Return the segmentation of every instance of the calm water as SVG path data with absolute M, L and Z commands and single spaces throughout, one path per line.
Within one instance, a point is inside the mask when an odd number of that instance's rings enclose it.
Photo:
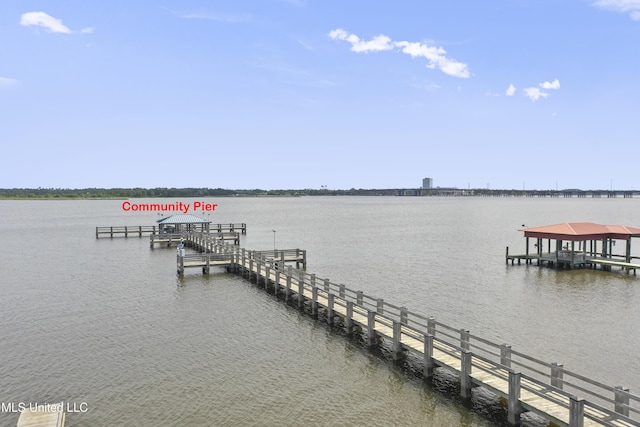
M 281 302 L 244 280 L 219 270 L 206 277 L 193 268 L 182 280 L 175 275 L 175 248 L 149 248 L 148 238 L 95 238 L 95 226 L 154 224 L 158 214 L 122 212 L 120 201 L 0 201 L 1 265 L 0 401 L 6 406 L 0 414 L 0 425 L 14 425 L 19 414 L 8 412 L 7 404 L 66 402 L 80 410 L 67 416 L 67 426 L 262 426 L 314 424 L 476 426 L 494 425 L 482 413 L 493 410 L 482 405 L 470 410 L 376 354 Z M 309 197 L 301 198 L 223 198 L 206 200 L 219 205 L 212 222 L 247 222 L 248 232 L 241 245 L 249 249 L 268 249 L 276 247 L 308 249 L 308 271 L 439 320 L 546 360 L 564 363 L 566 368 L 611 385 L 623 385 L 640 392 L 640 277 L 589 270 L 558 271 L 530 266 L 504 266 L 505 246 L 513 253 L 525 252 L 521 227 L 580 221 L 639 226 L 640 199 L 495 199 L 363 197 Z M 197 199 L 170 199 L 164 201 L 190 203 Z

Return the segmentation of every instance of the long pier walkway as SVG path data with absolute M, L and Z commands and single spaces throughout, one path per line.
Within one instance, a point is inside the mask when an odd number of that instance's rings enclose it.
M 141 237 L 144 235 L 155 234 L 159 233 L 159 227 L 156 225 L 151 225 L 147 226 L 118 226 L 96 227 L 96 238 L 103 236 L 111 238 L 124 235 L 124 237 L 129 237 L 129 235 Z M 217 233 L 232 232 L 238 232 L 242 234 L 246 234 L 247 228 L 246 223 L 232 223 L 228 224 L 210 224 L 210 231 L 216 231 Z
M 204 245 L 197 243 L 194 249 L 219 256 L 220 264 L 278 295 L 332 325 L 342 325 L 349 334 L 363 333 L 368 345 L 389 345 L 395 360 L 412 357 L 418 360 L 425 378 L 432 378 L 436 369 L 449 370 L 459 377 L 461 398 L 470 399 L 473 387 L 482 387 L 500 397 L 507 407 L 508 424 L 518 425 L 522 414 L 529 411 L 557 425 L 573 427 L 596 426 L 640 426 L 640 397 L 621 386 L 609 386 L 568 370 L 561 363 L 549 363 L 512 349 L 510 345 L 497 343 L 471 334 L 468 330 L 455 328 L 425 316 L 346 287 L 282 263 L 284 256 L 271 256 L 275 251 L 256 252 L 220 241 L 211 240 Z M 185 263 L 189 255 L 178 255 L 178 274 L 184 274 L 180 267 L 181 257 Z M 186 240 L 194 243 L 203 236 L 194 236 Z M 214 265 L 211 257 L 208 265 Z

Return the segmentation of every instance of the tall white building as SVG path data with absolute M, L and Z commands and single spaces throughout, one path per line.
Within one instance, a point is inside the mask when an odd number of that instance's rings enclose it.
M 422 183 L 422 189 L 429 189 L 433 188 L 433 182 L 432 178 L 423 178 Z

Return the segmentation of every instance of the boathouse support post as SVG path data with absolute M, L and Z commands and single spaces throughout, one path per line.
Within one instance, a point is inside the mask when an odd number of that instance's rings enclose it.
M 511 346 L 506 344 L 502 344 L 500 347 L 500 364 L 508 368 L 512 367 L 511 366 Z
M 281 271 L 278 269 L 276 269 L 275 272 L 275 278 L 274 291 L 274 295 L 278 296 L 277 295 L 279 290 L 280 285 L 280 281 Z
M 575 396 L 570 396 L 570 408 L 569 427 L 584 427 L 584 399 L 579 399 Z
M 470 336 L 469 330 L 461 329 L 460 330 L 460 347 L 465 350 L 467 351 L 469 350 L 469 346 Z
M 428 379 L 434 375 L 435 365 L 433 358 L 433 335 L 428 334 L 424 334 L 424 352 L 423 350 L 424 358 L 423 376 Z
M 262 261 L 260 260 L 256 260 L 256 285 L 260 284 L 259 283 L 260 278 L 261 274 Z
M 346 317 L 345 321 L 346 323 L 346 330 L 347 334 L 351 335 L 353 332 L 353 311 L 354 305 L 353 301 L 347 301 L 346 306 Z
M 401 332 L 402 324 L 396 321 L 393 321 L 393 342 L 392 346 L 393 360 L 399 360 L 402 356 Z
M 465 349 L 461 349 L 461 356 L 460 384 L 460 395 L 463 399 L 467 399 L 471 397 L 472 381 L 471 377 L 472 363 L 472 353 Z
M 375 311 L 367 310 L 367 345 L 370 346 L 374 345 L 376 341 L 375 322 L 375 318 L 377 313 Z
M 616 386 L 614 390 L 615 400 L 615 412 L 616 412 L 628 417 L 629 415 L 629 389 L 621 386 Z
M 563 363 L 552 362 L 551 365 L 551 385 L 559 389 L 563 389 Z
M 384 314 L 384 307 L 383 309 L 384 302 L 382 298 L 378 298 L 380 299 L 377 299 L 377 313 L 380 314 Z
M 507 420 L 510 425 L 520 425 L 520 417 L 523 410 L 520 403 L 521 387 L 521 373 L 517 373 L 511 370 L 509 372 L 508 399 L 508 407 Z
M 264 284 L 265 290 L 267 290 L 270 273 L 271 268 L 267 265 L 265 265 L 265 275 Z
M 249 265 L 248 277 L 249 279 L 252 273 L 253 275 L 253 271 L 254 265 L 253 267 L 254 261 L 254 259 L 253 254 L 250 254 Z
M 330 292 L 327 296 L 327 323 L 332 326 L 334 314 L 333 306 L 334 308 L 334 302 L 335 294 L 331 293 Z

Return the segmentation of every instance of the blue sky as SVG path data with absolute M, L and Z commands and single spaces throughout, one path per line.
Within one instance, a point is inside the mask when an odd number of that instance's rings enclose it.
M 392 188 L 420 186 L 423 177 L 432 177 L 434 186 L 467 188 L 588 189 L 640 189 L 637 163 L 640 103 L 640 0 L 338 1 L 334 0 L 156 1 L 4 0 L 0 5 L 0 126 L 3 166 L 0 170 L 0 187 L 101 187 L 201 187 L 241 189 L 320 188 Z

